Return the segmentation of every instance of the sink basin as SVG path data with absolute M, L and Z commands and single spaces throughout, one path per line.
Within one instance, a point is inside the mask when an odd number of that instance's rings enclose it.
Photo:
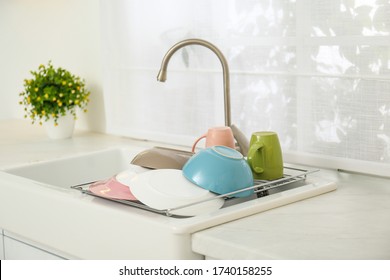
M 249 199 L 227 200 L 222 208 L 209 213 L 191 217 L 173 217 L 122 204 L 102 198 L 91 196 L 70 187 L 109 178 L 128 168 L 132 160 L 141 150 L 124 147 L 116 147 L 108 149 L 47 161 L 32 163 L 3 170 L 4 172 L 15 175 L 15 186 L 1 193 L 8 205 L 3 205 L 4 209 L 11 209 L 15 214 L 8 224 L 13 225 L 16 220 L 20 220 L 18 234 L 28 233 L 36 241 L 79 258 L 92 259 L 96 258 L 109 259 L 163 259 L 201 258 L 191 250 L 191 234 L 198 231 L 224 223 L 329 192 L 337 188 L 336 184 L 312 173 L 304 180 L 266 191 L 259 192 Z M 43 235 L 38 227 L 34 228 L 25 223 L 26 218 L 33 219 L 39 217 L 41 225 L 45 225 L 52 235 Z M 26 209 L 31 209 L 27 214 L 17 210 L 20 205 L 11 201 L 16 195 L 25 196 L 22 200 Z M 137 239 L 138 242 L 123 243 L 123 239 Z M 89 226 L 77 231 L 78 225 L 87 223 Z M 42 187 L 49 187 L 48 192 L 42 191 Z M 72 242 L 57 242 L 68 239 Z M 35 207 L 38 202 L 41 207 Z M 62 215 L 59 221 L 57 215 Z M 21 191 L 17 194 L 14 190 Z
M 73 186 L 92 182 L 109 178 L 114 175 L 128 168 L 132 159 L 138 152 L 122 148 L 114 148 L 90 153 L 52 160 L 44 162 L 40 162 L 11 168 L 4 170 L 8 173 L 27 178 L 38 182 L 63 188 L 69 188 Z

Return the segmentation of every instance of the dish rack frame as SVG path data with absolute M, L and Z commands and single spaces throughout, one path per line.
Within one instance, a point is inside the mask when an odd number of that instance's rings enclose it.
M 305 169 L 300 167 L 290 166 L 284 166 L 284 174 L 282 178 L 270 181 L 262 180 L 254 180 L 255 185 L 240 190 L 220 195 L 216 195 L 215 197 L 206 199 L 172 208 L 160 210 L 148 206 L 138 201 L 124 200 L 111 198 L 100 196 L 89 191 L 89 186 L 97 181 L 95 181 L 76 185 L 69 187 L 83 193 L 92 196 L 130 206 L 170 217 L 181 218 L 188 218 L 193 216 L 185 216 L 172 213 L 176 210 L 178 210 L 212 200 L 221 198 L 225 200 L 224 204 L 221 208 L 225 208 L 238 203 L 242 203 L 249 200 L 260 199 L 265 196 L 268 196 L 272 190 L 276 190 L 279 188 L 292 186 L 295 183 L 304 182 L 309 174 L 311 174 L 320 171 L 319 169 Z M 233 195 L 253 189 L 254 194 L 247 199 L 232 197 Z M 236 199 L 237 203 L 234 202 Z M 295 188 L 300 186 L 296 186 Z

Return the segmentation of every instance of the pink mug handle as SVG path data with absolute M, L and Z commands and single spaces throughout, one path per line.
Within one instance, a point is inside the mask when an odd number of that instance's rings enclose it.
M 192 147 L 192 153 L 194 153 L 195 149 L 196 146 L 199 141 L 207 136 L 207 134 L 205 134 L 203 135 L 197 139 L 194 143 Z

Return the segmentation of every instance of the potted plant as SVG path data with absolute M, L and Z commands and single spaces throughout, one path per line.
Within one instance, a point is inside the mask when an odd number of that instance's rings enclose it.
M 30 118 L 33 124 L 39 120 L 39 124 L 45 123 L 50 138 L 65 138 L 71 136 L 74 128 L 74 122 L 77 117 L 77 109 L 87 112 L 86 108 L 89 101 L 90 92 L 85 88 L 85 81 L 62 68 L 54 68 L 50 60 L 47 65 L 40 64 L 37 71 L 30 71 L 33 78 L 24 80 L 24 91 L 20 93 L 22 100 L 20 104 L 24 106 L 25 114 L 24 118 Z M 67 133 L 63 132 L 64 129 L 69 131 Z

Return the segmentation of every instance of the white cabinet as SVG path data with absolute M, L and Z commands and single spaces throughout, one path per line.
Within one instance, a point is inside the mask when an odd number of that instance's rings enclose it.
M 42 249 L 29 243 L 24 240 L 23 241 L 19 239 L 13 237 L 7 236 L 7 232 L 4 232 L 2 246 L 4 247 L 2 251 L 3 251 L 3 259 L 10 260 L 59 260 L 64 259 L 62 257 Z
M 3 241 L 4 243 L 3 235 L 3 231 L 4 230 L 0 229 L 0 260 L 4 260 L 4 246 Z

